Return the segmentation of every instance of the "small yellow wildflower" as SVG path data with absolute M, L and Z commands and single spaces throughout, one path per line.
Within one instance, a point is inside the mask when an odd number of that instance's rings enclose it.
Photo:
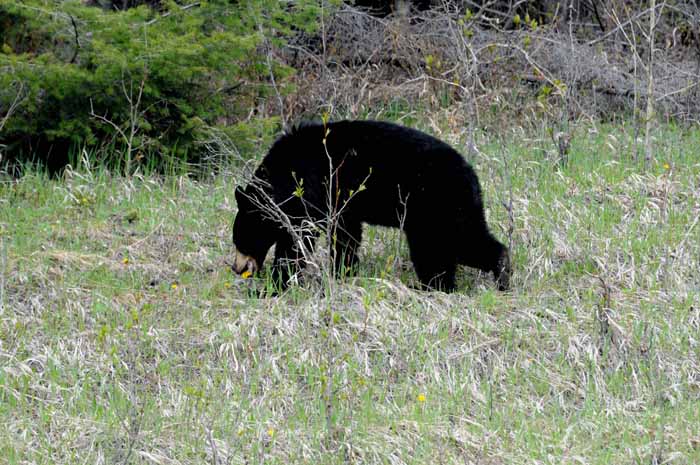
M 664 163 L 663 168 L 666 170 L 670 170 L 670 164 L 668 163 Z
M 125 266 L 126 265 L 129 263 L 129 259 L 128 257 L 124 257 L 122 260 L 122 262 Z
M 252 272 L 248 271 L 246 271 L 241 274 L 241 275 L 243 279 L 247 279 L 252 276 Z
M 426 398 L 425 394 L 421 393 L 417 396 L 417 401 L 421 403 L 422 403 L 426 401 Z
M 246 431 L 242 428 L 240 428 L 237 432 L 237 433 L 239 437 L 243 436 L 243 435 L 245 432 Z
M 267 431 L 267 433 L 269 437 L 273 437 L 275 433 L 274 429 L 273 428 L 269 428 Z
M 178 284 L 176 283 L 172 283 L 171 285 L 171 289 L 176 290 L 178 288 Z
M 231 284 L 228 282 L 224 282 L 224 287 L 227 289 L 231 287 Z

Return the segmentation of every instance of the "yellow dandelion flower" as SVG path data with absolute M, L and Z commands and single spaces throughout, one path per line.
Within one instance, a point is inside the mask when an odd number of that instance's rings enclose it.
M 243 279 L 247 279 L 252 276 L 252 272 L 248 271 L 246 271 L 241 274 L 241 275 Z
M 418 393 L 417 400 L 418 402 L 422 403 L 426 401 L 426 397 L 425 394 L 421 393 L 419 395 Z

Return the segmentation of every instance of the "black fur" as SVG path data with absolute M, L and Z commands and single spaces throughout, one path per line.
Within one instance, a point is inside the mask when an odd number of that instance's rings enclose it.
M 414 267 L 423 287 L 454 291 L 456 265 L 462 264 L 494 273 L 499 289 L 506 289 L 509 283 L 510 267 L 508 250 L 489 233 L 485 220 L 478 177 L 460 154 L 445 143 L 420 131 L 390 123 L 373 121 L 341 121 L 327 124 L 309 124 L 296 128 L 276 141 L 256 171 L 256 182 L 236 191 L 239 210 L 234 223 L 233 240 L 238 252 L 255 258 L 260 267 L 270 246 L 277 244 L 272 271 L 275 280 L 284 288 L 291 272 L 304 266 L 292 234 L 278 221 L 261 212 L 257 205 L 273 200 L 296 227 L 307 218 L 323 226 L 329 211 L 340 211 L 335 238 L 330 240 L 337 273 L 353 270 L 357 262 L 356 251 L 361 241 L 362 223 L 404 228 Z M 316 234 L 308 233 L 302 239 L 312 247 Z M 332 196 L 330 209 L 328 195 L 329 177 Z M 299 187 L 304 188 L 301 198 L 293 194 L 300 191 Z

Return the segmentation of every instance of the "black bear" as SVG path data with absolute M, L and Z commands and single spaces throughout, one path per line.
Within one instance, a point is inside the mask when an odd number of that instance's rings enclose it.
M 509 287 L 510 269 L 509 250 L 491 235 L 486 225 L 479 182 L 475 173 L 460 154 L 444 142 L 417 130 L 386 122 L 370 121 L 340 121 L 326 124 L 308 124 L 297 127 L 277 140 L 256 170 L 253 180 L 245 189 L 236 188 L 238 210 L 233 227 L 233 240 L 236 252 L 233 268 L 239 274 L 259 271 L 269 249 L 276 244 L 272 275 L 275 282 L 284 289 L 291 272 L 299 271 L 304 264 L 302 249 L 311 250 L 319 230 L 325 231 L 332 220 L 333 227 L 329 241 L 336 274 L 352 271 L 356 264 L 356 251 L 361 241 L 362 223 L 401 228 L 405 232 L 415 270 L 423 288 L 450 291 L 455 289 L 455 272 L 458 263 L 493 273 L 498 287 L 502 291 Z

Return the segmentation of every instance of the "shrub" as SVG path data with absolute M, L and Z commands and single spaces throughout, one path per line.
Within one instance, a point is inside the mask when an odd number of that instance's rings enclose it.
M 77 149 L 86 147 L 104 163 L 129 170 L 141 162 L 161 168 L 167 159 L 175 158 L 198 163 L 203 152 L 198 145 L 209 127 L 231 128 L 232 135 L 249 133 L 248 117 L 270 93 L 288 91 L 286 80 L 292 70 L 265 53 L 265 40 L 282 41 L 294 29 L 313 29 L 318 11 L 313 0 L 304 0 L 289 6 L 275 0 L 204 1 L 184 7 L 172 1 L 161 1 L 156 10 L 143 5 L 120 12 L 92 7 L 78 0 L 0 0 L 0 107 L 4 114 L 14 101 L 20 102 L 1 129 L 0 140 L 5 162 L 39 161 L 54 170 L 66 164 Z M 258 116 L 274 122 L 274 116 L 269 112 Z M 251 129 L 271 126 L 258 121 Z

